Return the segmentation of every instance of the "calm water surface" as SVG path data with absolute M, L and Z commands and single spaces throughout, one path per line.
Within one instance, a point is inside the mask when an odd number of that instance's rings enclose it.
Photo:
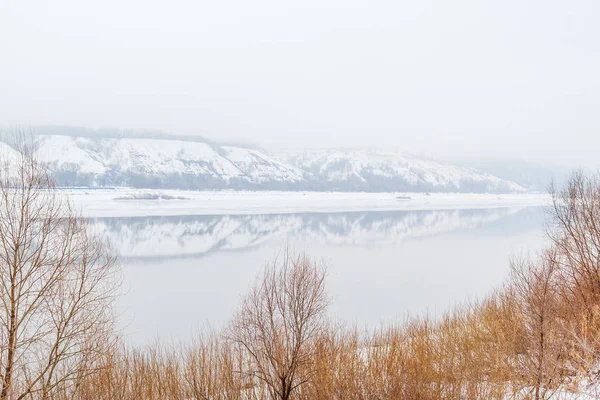
M 486 295 L 506 277 L 510 256 L 534 251 L 544 245 L 543 211 L 540 207 L 461 210 L 415 211 L 247 215 L 102 218 L 92 220 L 94 225 L 106 235 L 120 251 L 123 265 L 124 293 L 118 303 L 120 323 L 128 340 L 134 343 L 144 343 L 159 337 L 166 341 L 186 339 L 205 326 L 220 327 L 227 323 L 242 297 L 266 262 L 274 259 L 285 245 L 306 251 L 331 266 L 328 283 L 333 302 L 331 311 L 335 318 L 366 328 L 397 321 L 410 314 L 424 313 L 437 314 L 457 304 Z

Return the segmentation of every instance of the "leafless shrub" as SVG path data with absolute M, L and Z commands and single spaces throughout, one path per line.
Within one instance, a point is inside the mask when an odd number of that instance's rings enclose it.
M 600 175 L 585 175 L 580 171 L 574 174 L 563 190 L 557 191 L 552 188 L 553 206 L 550 212 L 550 222 L 548 234 L 556 249 L 560 270 L 563 276 L 565 304 L 571 308 L 571 313 L 585 312 L 591 317 L 595 309 L 600 303 Z
M 259 390 L 265 388 L 273 399 L 288 400 L 306 384 L 310 382 L 318 372 L 312 362 L 316 348 L 316 340 L 327 330 L 326 313 L 329 302 L 326 292 L 325 283 L 326 270 L 311 260 L 305 255 L 293 255 L 286 251 L 281 259 L 265 270 L 261 278 L 247 296 L 232 322 L 228 337 L 235 345 L 241 348 L 251 362 L 238 372 L 249 377 Z
M 246 377 L 235 372 L 245 369 L 245 361 L 242 354 L 233 347 L 216 332 L 211 332 L 198 338 L 184 348 L 182 361 L 184 365 L 183 378 L 187 398 L 197 400 L 222 400 L 242 398 L 243 392 L 251 388 Z
M 520 338 L 523 344 L 523 349 L 514 359 L 515 368 L 521 376 L 516 376 L 531 392 L 531 397 L 536 400 L 547 398 L 551 391 L 560 381 L 561 370 L 560 365 L 561 360 L 564 356 L 564 349 L 565 339 L 560 328 L 560 281 L 558 273 L 558 253 L 553 249 L 548 249 L 535 260 L 522 259 L 514 260 L 511 264 L 511 277 L 508 288 L 510 294 L 514 297 L 521 327 Z

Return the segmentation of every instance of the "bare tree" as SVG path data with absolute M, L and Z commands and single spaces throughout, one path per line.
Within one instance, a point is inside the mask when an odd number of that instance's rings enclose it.
M 560 191 L 551 190 L 553 201 L 553 206 L 551 210 L 551 224 L 548 230 L 548 234 L 554 245 L 560 253 L 560 267 L 566 287 L 567 301 L 573 313 L 587 312 L 590 318 L 600 303 L 600 175 L 586 175 L 581 171 L 577 171 L 571 178 L 564 189 Z
M 86 376 L 98 368 L 97 357 L 110 343 L 114 319 L 111 305 L 115 294 L 115 260 L 104 243 L 88 231 L 85 221 L 78 216 L 63 193 L 57 189 L 47 171 L 33 158 L 33 147 L 24 144 L 8 154 L 0 154 L 0 399 L 51 398 L 56 391 L 67 392 L 75 380 Z M 24 138 L 21 143 L 33 143 Z
M 317 346 L 316 339 L 325 333 L 327 328 L 326 313 L 329 302 L 325 286 L 326 269 L 304 255 L 293 255 L 286 251 L 281 259 L 265 270 L 262 277 L 246 297 L 241 308 L 232 322 L 228 336 L 234 344 L 241 347 L 250 361 L 245 369 L 239 372 L 256 381 L 258 391 L 266 390 L 273 399 L 289 400 L 303 385 L 309 382 L 317 371 L 313 361 Z
M 597 361 L 600 356 L 600 173 L 586 175 L 581 171 L 577 171 L 572 176 L 564 188 L 558 191 L 552 188 L 553 206 L 550 211 L 550 222 L 548 234 L 556 251 L 560 276 L 561 314 L 563 329 L 570 339 L 568 343 L 570 358 L 568 367 L 572 374 L 580 375 L 584 374 L 597 375 Z
M 516 300 L 521 324 L 523 325 L 520 340 L 524 345 L 524 351 L 518 359 L 519 368 L 527 385 L 532 388 L 532 398 L 536 400 L 545 399 L 553 393 L 549 390 L 559 382 L 560 376 L 559 360 L 562 355 L 564 343 L 561 339 L 562 333 L 560 328 L 559 311 L 559 289 L 561 284 L 558 274 L 558 252 L 551 248 L 541 254 L 537 260 L 516 259 L 511 262 L 511 277 L 508 288 L 509 292 Z

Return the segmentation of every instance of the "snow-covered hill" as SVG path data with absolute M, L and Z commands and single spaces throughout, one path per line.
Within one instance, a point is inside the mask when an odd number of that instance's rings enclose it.
M 45 162 L 56 175 L 59 183 L 69 185 L 108 185 L 143 187 L 189 188 L 251 188 L 255 187 L 282 188 L 304 181 L 303 171 L 274 159 L 257 150 L 233 147 L 221 147 L 202 142 L 143 138 L 97 138 L 54 135 L 38 136 L 38 147 L 36 155 L 41 161 Z
M 351 188 L 355 190 L 380 191 L 398 190 L 404 191 L 477 192 L 521 192 L 525 189 L 517 184 L 474 169 L 435 161 L 397 152 L 386 152 L 362 150 L 330 150 L 332 151 L 292 152 L 280 154 L 280 158 L 293 165 L 308 172 L 331 188 Z
M 53 172 L 59 185 L 68 186 L 125 186 L 141 188 L 204 189 L 247 189 L 394 192 L 400 191 L 502 193 L 526 191 L 520 185 L 477 170 L 400 153 L 366 151 L 360 150 L 344 151 L 340 150 L 273 154 L 260 150 L 235 146 L 222 146 L 197 139 L 133 136 L 80 136 L 48 134 L 36 136 L 37 144 L 36 156 Z
M 7 144 L 0 141 L 0 168 L 4 168 L 6 165 L 10 165 L 11 163 L 15 163 L 19 159 L 19 155 L 16 150 L 15 150 Z

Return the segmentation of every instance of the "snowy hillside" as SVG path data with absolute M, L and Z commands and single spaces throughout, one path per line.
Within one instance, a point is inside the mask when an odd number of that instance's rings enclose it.
M 521 185 L 474 169 L 398 153 L 365 151 L 361 150 L 345 151 L 341 150 L 268 154 L 264 151 L 236 146 L 223 146 L 197 139 L 133 136 L 79 136 L 49 134 L 36 136 L 37 144 L 36 156 L 53 172 L 60 186 L 124 186 L 142 188 L 187 189 L 302 190 L 331 191 L 410 192 L 517 193 L 526 191 Z
M 202 142 L 140 138 L 96 138 L 53 135 L 38 136 L 37 157 L 48 165 L 55 172 L 58 182 L 67 185 L 158 187 L 199 189 L 208 188 L 219 188 L 258 187 L 277 188 L 304 181 L 303 172 L 296 168 L 273 159 L 267 155 L 255 150 L 232 147 L 218 147 Z
M 503 179 L 512 181 L 530 190 L 543 192 L 547 192 L 550 182 L 552 182 L 558 187 L 563 186 L 572 173 L 574 168 L 559 165 L 547 164 L 541 164 L 517 159 L 503 160 L 454 160 L 456 162 Z
M 16 162 L 19 158 L 18 153 L 11 147 L 4 143 L 0 141 L 0 168 L 4 168 L 6 164 L 10 164 Z
M 396 152 L 382 152 L 362 150 L 333 150 L 331 151 L 295 152 L 280 154 L 280 158 L 295 166 L 312 174 L 321 182 L 326 182 L 328 186 L 335 188 L 351 188 L 355 190 L 380 191 L 398 190 L 403 191 L 477 192 L 521 192 L 525 189 L 514 182 L 501 179 L 492 175 L 480 172 L 472 168 L 462 167 Z

